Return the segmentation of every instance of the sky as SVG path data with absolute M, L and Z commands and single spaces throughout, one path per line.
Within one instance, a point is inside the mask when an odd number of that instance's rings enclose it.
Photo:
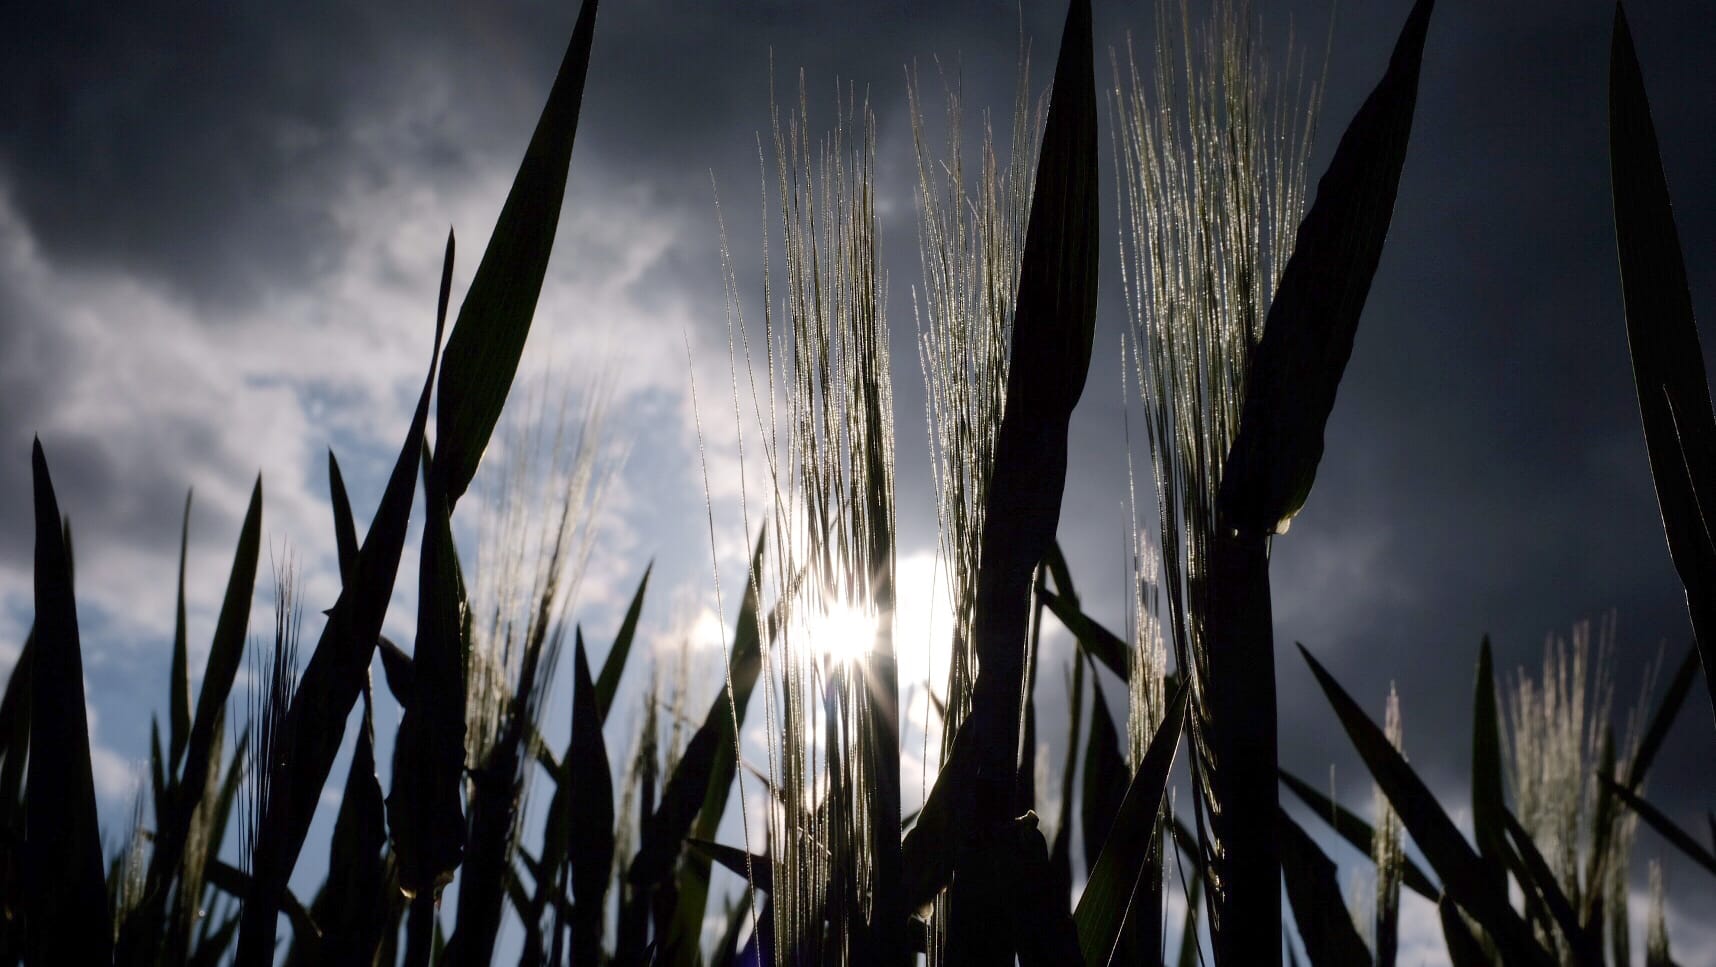
M 101 811 L 115 836 L 146 756 L 149 715 L 164 711 L 180 509 L 194 487 L 188 574 L 194 667 L 200 667 L 250 486 L 261 472 L 268 557 L 295 563 L 309 615 L 336 595 L 325 451 L 337 451 L 361 522 L 373 509 L 422 379 L 445 231 L 458 233 L 455 302 L 477 261 L 576 18 L 575 4 L 489 4 L 10 5 L 0 18 L 0 342 L 0 669 L 12 663 L 31 619 L 29 441 L 39 433 L 74 531 L 87 689 Z M 1401 691 L 1407 755 L 1463 822 L 1472 676 L 1479 638 L 1492 635 L 1499 672 L 1536 668 L 1547 636 L 1614 614 L 1617 708 L 1629 707 L 1650 661 L 1677 662 L 1691 633 L 1656 511 L 1628 361 L 1609 213 L 1605 98 L 1611 7 L 1604 3 L 1443 1 L 1430 25 L 1414 129 L 1392 227 L 1331 421 L 1315 491 L 1272 557 L 1283 764 L 1365 806 L 1370 784 L 1292 645 L 1303 641 L 1378 717 L 1391 682 Z M 1064 8 L 985 0 L 846 3 L 611 1 L 601 12 L 558 241 L 515 395 L 514 419 L 605 398 L 601 454 L 612 469 L 575 612 L 596 643 L 607 641 L 645 565 L 655 562 L 640 638 L 667 679 L 686 641 L 697 668 L 712 668 L 736 603 L 748 523 L 740 510 L 717 195 L 737 276 L 754 312 L 761 280 L 758 139 L 767 136 L 770 83 L 791 92 L 803 70 L 814 124 L 831 119 L 838 82 L 867 93 L 878 122 L 877 191 L 894 358 L 902 571 L 933 587 L 934 513 L 910 292 L 921 283 L 905 68 L 914 63 L 930 92 L 957 80 L 971 109 L 1009 110 L 1021 34 L 1035 46 L 1034 88 L 1047 82 Z M 1117 283 L 1111 165 L 1104 149 L 1104 256 L 1094 359 L 1073 429 L 1060 537 L 1089 611 L 1116 628 L 1126 613 L 1126 405 L 1118 349 L 1129 318 Z M 1698 0 L 1666 0 L 1630 9 L 1700 320 L 1716 316 L 1716 77 L 1705 69 L 1716 11 Z M 1311 163 L 1313 179 L 1388 57 L 1406 2 L 1255 4 L 1276 53 L 1292 30 L 1319 61 L 1327 38 L 1327 97 Z M 1650 782 L 1649 797 L 1692 830 L 1716 796 L 1710 711 L 1699 688 L 1690 698 Z M 1639 889 L 1647 855 L 1666 859 L 1676 949 L 1716 951 L 1716 929 L 1697 922 L 1716 889 L 1646 830 L 1634 853 Z M 1098 87 L 1109 85 L 1108 48 L 1152 50 L 1150 3 L 1097 2 Z M 387 628 L 408 642 L 416 573 L 408 554 Z M 1408 905 L 1408 950 L 1439 963 L 1429 912 Z M 1044 674 L 1040 715 L 1059 722 L 1066 703 L 1059 669 Z M 263 579 L 251 630 L 265 632 L 271 592 Z M 1044 661 L 1066 663 L 1066 637 L 1051 632 Z M 713 688 L 695 674 L 690 703 L 700 709 Z M 634 660 L 628 690 L 647 682 L 649 664 Z

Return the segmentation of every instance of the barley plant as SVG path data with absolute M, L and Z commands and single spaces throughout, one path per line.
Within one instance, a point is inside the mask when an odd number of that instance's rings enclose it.
M 1716 547 L 1702 509 L 1716 501 L 1716 436 L 1684 269 L 1636 52 L 1617 6 L 1610 74 L 1610 161 L 1625 320 L 1652 476 L 1695 639 L 1658 696 L 1651 683 L 1617 730 L 1612 686 L 1624 660 L 1612 617 L 1547 646 L 1540 673 L 1497 674 L 1488 638 L 1474 655 L 1469 827 L 1460 828 L 1405 757 L 1400 697 L 1391 686 L 1378 724 L 1305 647 L 1301 653 L 1374 784 L 1368 817 L 1278 766 L 1269 550 L 1310 500 L 1328 421 L 1387 234 L 1408 148 L 1433 0 L 1413 3 L 1384 73 L 1344 130 L 1314 191 L 1308 177 L 1324 82 L 1299 47 L 1267 53 L 1258 16 L 1243 0 L 1156 4 L 1154 46 L 1118 45 L 1106 110 L 1114 198 L 1099 183 L 1102 124 L 1089 0 L 1070 0 L 1046 93 L 1035 92 L 1023 39 L 1015 99 L 993 116 L 941 70 L 941 95 L 907 71 L 921 281 L 911 287 L 931 479 L 899 481 L 893 359 L 880 210 L 878 124 L 865 88 L 847 81 L 825 114 L 806 75 L 758 140 L 763 189 L 762 279 L 743 279 L 721 229 L 747 559 L 743 580 L 715 571 L 715 609 L 737 616 L 722 640 L 720 685 L 706 707 L 691 707 L 687 652 L 651 669 L 633 708 L 615 709 L 647 600 L 647 564 L 617 630 L 588 642 L 575 605 L 610 472 L 599 404 L 528 401 L 496 439 L 554 245 L 597 22 L 597 0 L 585 0 L 538 124 L 461 305 L 452 304 L 456 240 L 447 236 L 424 381 L 378 504 L 365 525 L 331 452 L 326 466 L 341 588 L 333 602 L 303 601 L 289 551 L 275 551 L 272 633 L 250 634 L 262 543 L 263 481 L 253 485 L 197 691 L 184 605 L 192 500 L 184 508 L 169 691 L 131 809 L 104 843 L 95 801 L 69 526 L 39 440 L 32 454 L 35 618 L 0 699 L 0 961 L 36 964 L 490 964 L 516 929 L 521 965 L 1282 964 L 1396 964 L 1411 893 L 1431 904 L 1454 965 L 1633 964 L 1631 914 L 1642 912 L 1644 964 L 1672 964 L 1663 866 L 1650 859 L 1646 910 L 1632 909 L 1640 825 L 1716 876 L 1716 852 L 1645 798 L 1647 776 L 1716 636 Z M 1102 244 L 1116 235 L 1124 330 L 1117 368 L 1141 407 L 1149 470 L 1133 481 L 1123 634 L 1089 616 L 1055 538 L 1070 461 L 1069 426 L 1093 363 Z M 933 545 L 953 626 L 929 647 L 948 667 L 900 667 L 896 650 L 899 549 L 913 536 Z M 411 641 L 381 636 L 414 510 L 422 519 Z M 326 794 L 337 794 L 323 882 L 308 892 L 294 874 Z M 909 690 L 922 687 L 926 789 L 901 790 Z M 1065 760 L 1039 762 L 1038 695 L 1066 688 Z M 900 535 L 896 489 L 923 484 L 934 494 L 936 535 Z M 1374 893 L 1350 904 L 1329 846 L 1339 839 L 1374 868 Z M 375 695 L 384 686 L 402 708 L 388 762 L 378 761 Z M 1065 665 L 1039 646 L 1051 620 L 1075 641 Z M 333 791 L 330 774 L 354 717 L 351 763 Z M 570 702 L 569 731 L 550 735 L 546 709 Z M 729 418 L 689 388 L 699 420 Z M 555 670 L 570 663 L 571 696 L 554 694 Z M 484 507 L 454 518 L 473 489 Z

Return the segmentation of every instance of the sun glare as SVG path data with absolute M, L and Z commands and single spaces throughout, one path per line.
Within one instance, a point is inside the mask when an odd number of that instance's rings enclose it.
M 873 645 L 877 627 L 877 617 L 874 613 L 847 603 L 832 603 L 803 617 L 805 639 L 818 656 L 830 664 L 843 664 L 855 662 L 868 654 Z

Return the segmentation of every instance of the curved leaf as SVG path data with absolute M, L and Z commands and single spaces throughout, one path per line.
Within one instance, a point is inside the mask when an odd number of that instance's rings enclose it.
M 236 962 L 247 967 L 268 963 L 272 959 L 279 907 L 343 737 L 346 719 L 361 693 L 393 589 L 416 488 L 418 459 L 423 447 L 430 397 L 439 358 L 455 243 L 450 231 L 444 258 L 438 317 L 428 372 L 404 442 L 385 487 L 381 502 L 352 569 L 354 577 L 344 585 L 298 684 L 284 724 L 274 787 L 278 792 L 257 824 L 255 888 L 242 915 Z
M 569 858 L 573 898 L 571 947 L 575 965 L 599 964 L 605 899 L 615 849 L 613 788 L 601 725 L 601 708 L 590 674 L 587 658 L 580 638 L 575 649 L 572 740 L 565 760 L 572 789 Z
M 1616 3 L 1609 80 L 1611 176 L 1616 235 L 1629 348 L 1649 460 L 1671 556 L 1683 584 L 1711 698 L 1716 707 L 1716 611 L 1716 545 L 1711 544 L 1711 513 L 1716 511 L 1716 426 L 1683 256 L 1635 45 L 1621 4 Z
M 1493 879 L 1426 786 L 1382 731 L 1301 644 L 1299 649 L 1375 781 L 1393 805 L 1402 822 L 1441 879 L 1446 893 L 1483 925 L 1511 964 L 1547 964 L 1547 957 L 1510 905 L 1506 893 L 1497 891 Z
M 626 664 L 639 620 L 650 575 L 653 569 L 653 560 L 646 569 L 630 603 L 595 684 L 595 696 L 600 713 L 601 721 L 605 722 Z
M 1302 828 L 1282 810 L 1278 815 L 1278 827 L 1281 840 L 1281 863 L 1288 896 L 1307 955 L 1313 967 L 1335 967 L 1372 963 L 1371 953 L 1355 927 L 1339 885 L 1335 866 Z
M 437 897 L 464 857 L 465 819 L 461 799 L 465 760 L 466 693 L 461 625 L 464 609 L 447 500 L 434 473 L 425 475 L 426 520 L 421 545 L 417 625 L 411 699 L 405 706 L 394 744 L 393 781 L 387 800 L 387 819 L 398 864 L 400 889 L 409 897 L 426 890 Z
M 1284 785 L 1309 807 L 1312 813 L 1322 820 L 1351 845 L 1367 857 L 1374 855 L 1373 839 L 1374 830 L 1370 823 L 1332 800 L 1305 782 L 1282 769 L 1279 775 Z M 1435 902 L 1442 892 L 1410 856 L 1403 856 L 1403 884 L 1429 901 Z
M 1474 683 L 1471 797 L 1474 833 L 1480 857 L 1495 890 L 1505 892 L 1507 888 L 1508 850 L 1505 818 L 1507 813 L 1503 792 L 1500 723 L 1490 641 L 1487 635 L 1481 641 L 1479 660 Z
M 1407 18 L 1384 75 L 1350 122 L 1318 187 L 1315 200 L 1299 226 L 1293 253 L 1282 273 L 1248 371 L 1239 429 L 1223 469 L 1218 506 L 1221 521 L 1241 534 L 1255 537 L 1284 531 L 1309 494 L 1324 447 L 1324 432 L 1388 231 L 1412 127 L 1422 54 L 1434 0 L 1418 0 Z
M 491 436 L 516 373 L 540 293 L 558 225 L 592 46 L 597 0 L 584 1 L 557 76 L 447 342 L 444 365 L 438 389 L 436 466 L 450 513 L 468 487 Z
M 185 579 L 189 524 L 192 496 L 187 490 L 182 522 L 178 575 L 174 638 L 169 681 L 170 698 L 169 709 L 169 748 L 168 771 L 176 775 L 190 727 L 189 681 L 185 593 Z
M 36 653 L 31 674 L 30 728 L 23 865 L 27 917 L 27 963 L 99 963 L 111 960 L 111 938 L 101 845 L 92 778 L 80 642 L 69 555 L 62 529 L 62 518 L 39 439 L 33 442 L 32 461 L 35 519 L 34 588 Z
M 1151 742 L 1135 774 L 1073 914 L 1084 964 L 1103 965 L 1110 963 L 1124 924 L 1125 916 L 1149 856 L 1166 781 L 1176 754 L 1185 716 L 1187 689 L 1182 685 L 1168 705 L 1163 722 Z

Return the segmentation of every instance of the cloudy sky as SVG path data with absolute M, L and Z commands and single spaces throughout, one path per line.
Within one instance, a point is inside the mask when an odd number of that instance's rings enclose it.
M 0 22 L 0 342 L 0 666 L 11 663 L 31 619 L 28 441 L 39 433 L 76 535 L 80 610 L 102 812 L 116 833 L 146 748 L 149 714 L 165 707 L 177 530 L 185 489 L 195 487 L 189 570 L 192 642 L 206 642 L 250 485 L 262 473 L 269 553 L 296 562 L 311 615 L 335 596 L 324 452 L 338 451 L 361 518 L 372 510 L 421 379 L 446 228 L 461 239 L 455 293 L 469 280 L 575 20 L 575 4 L 68 4 L 9 5 Z M 1390 237 L 1330 427 L 1316 492 L 1272 559 L 1284 764 L 1311 778 L 1334 774 L 1346 802 L 1369 803 L 1362 771 L 1291 645 L 1301 640 L 1377 712 L 1392 680 L 1402 693 L 1408 755 L 1451 805 L 1465 802 L 1471 667 L 1481 635 L 1493 635 L 1500 670 L 1536 666 L 1546 637 L 1614 612 L 1617 706 L 1628 707 L 1651 660 L 1681 655 L 1690 631 L 1657 516 L 1628 365 L 1608 207 L 1605 90 L 1611 9 L 1606 3 L 1443 1 L 1431 25 L 1415 126 Z M 616 463 L 577 614 L 602 642 L 646 563 L 657 566 L 641 636 L 668 670 L 682 641 L 709 662 L 735 600 L 745 528 L 739 511 L 716 191 L 748 297 L 760 275 L 757 137 L 768 125 L 770 62 L 783 89 L 805 70 L 814 120 L 831 116 L 836 80 L 867 90 L 878 119 L 878 198 L 894 345 L 902 571 L 930 575 L 934 528 L 910 294 L 920 281 L 905 68 L 962 82 L 968 106 L 1009 109 L 1020 33 L 1035 43 L 1039 87 L 1058 37 L 1062 7 L 997 0 L 694 3 L 688 0 L 612 0 L 600 17 L 559 239 L 515 399 L 586 401 L 606 386 L 605 451 Z M 1664 0 L 1631 10 L 1700 318 L 1716 316 L 1716 76 L 1705 69 L 1716 13 L 1698 0 Z M 1119 347 L 1127 316 L 1108 245 L 1091 378 L 1076 416 L 1061 537 L 1090 610 L 1117 627 L 1126 609 L 1121 537 L 1127 525 Z M 1383 66 L 1408 4 L 1365 0 L 1332 12 L 1324 0 L 1256 5 L 1278 54 L 1288 33 L 1332 43 L 1314 174 Z M 1657 767 L 1649 795 L 1691 829 L 1716 796 L 1710 711 L 1696 690 Z M 1696 869 L 1670 860 L 1671 932 L 1691 950 L 1716 939 L 1696 918 L 1716 893 Z M 1098 2 L 1097 46 L 1151 50 L 1151 4 Z M 691 381 L 698 386 L 727 619 L 718 618 Z M 407 641 L 415 574 L 408 561 L 389 623 Z M 1043 715 L 1065 708 L 1059 670 L 1044 675 Z M 1641 833 L 1636 871 L 1667 847 Z M 1049 662 L 1065 662 L 1065 642 L 1051 635 Z M 252 629 L 264 629 L 266 580 Z

